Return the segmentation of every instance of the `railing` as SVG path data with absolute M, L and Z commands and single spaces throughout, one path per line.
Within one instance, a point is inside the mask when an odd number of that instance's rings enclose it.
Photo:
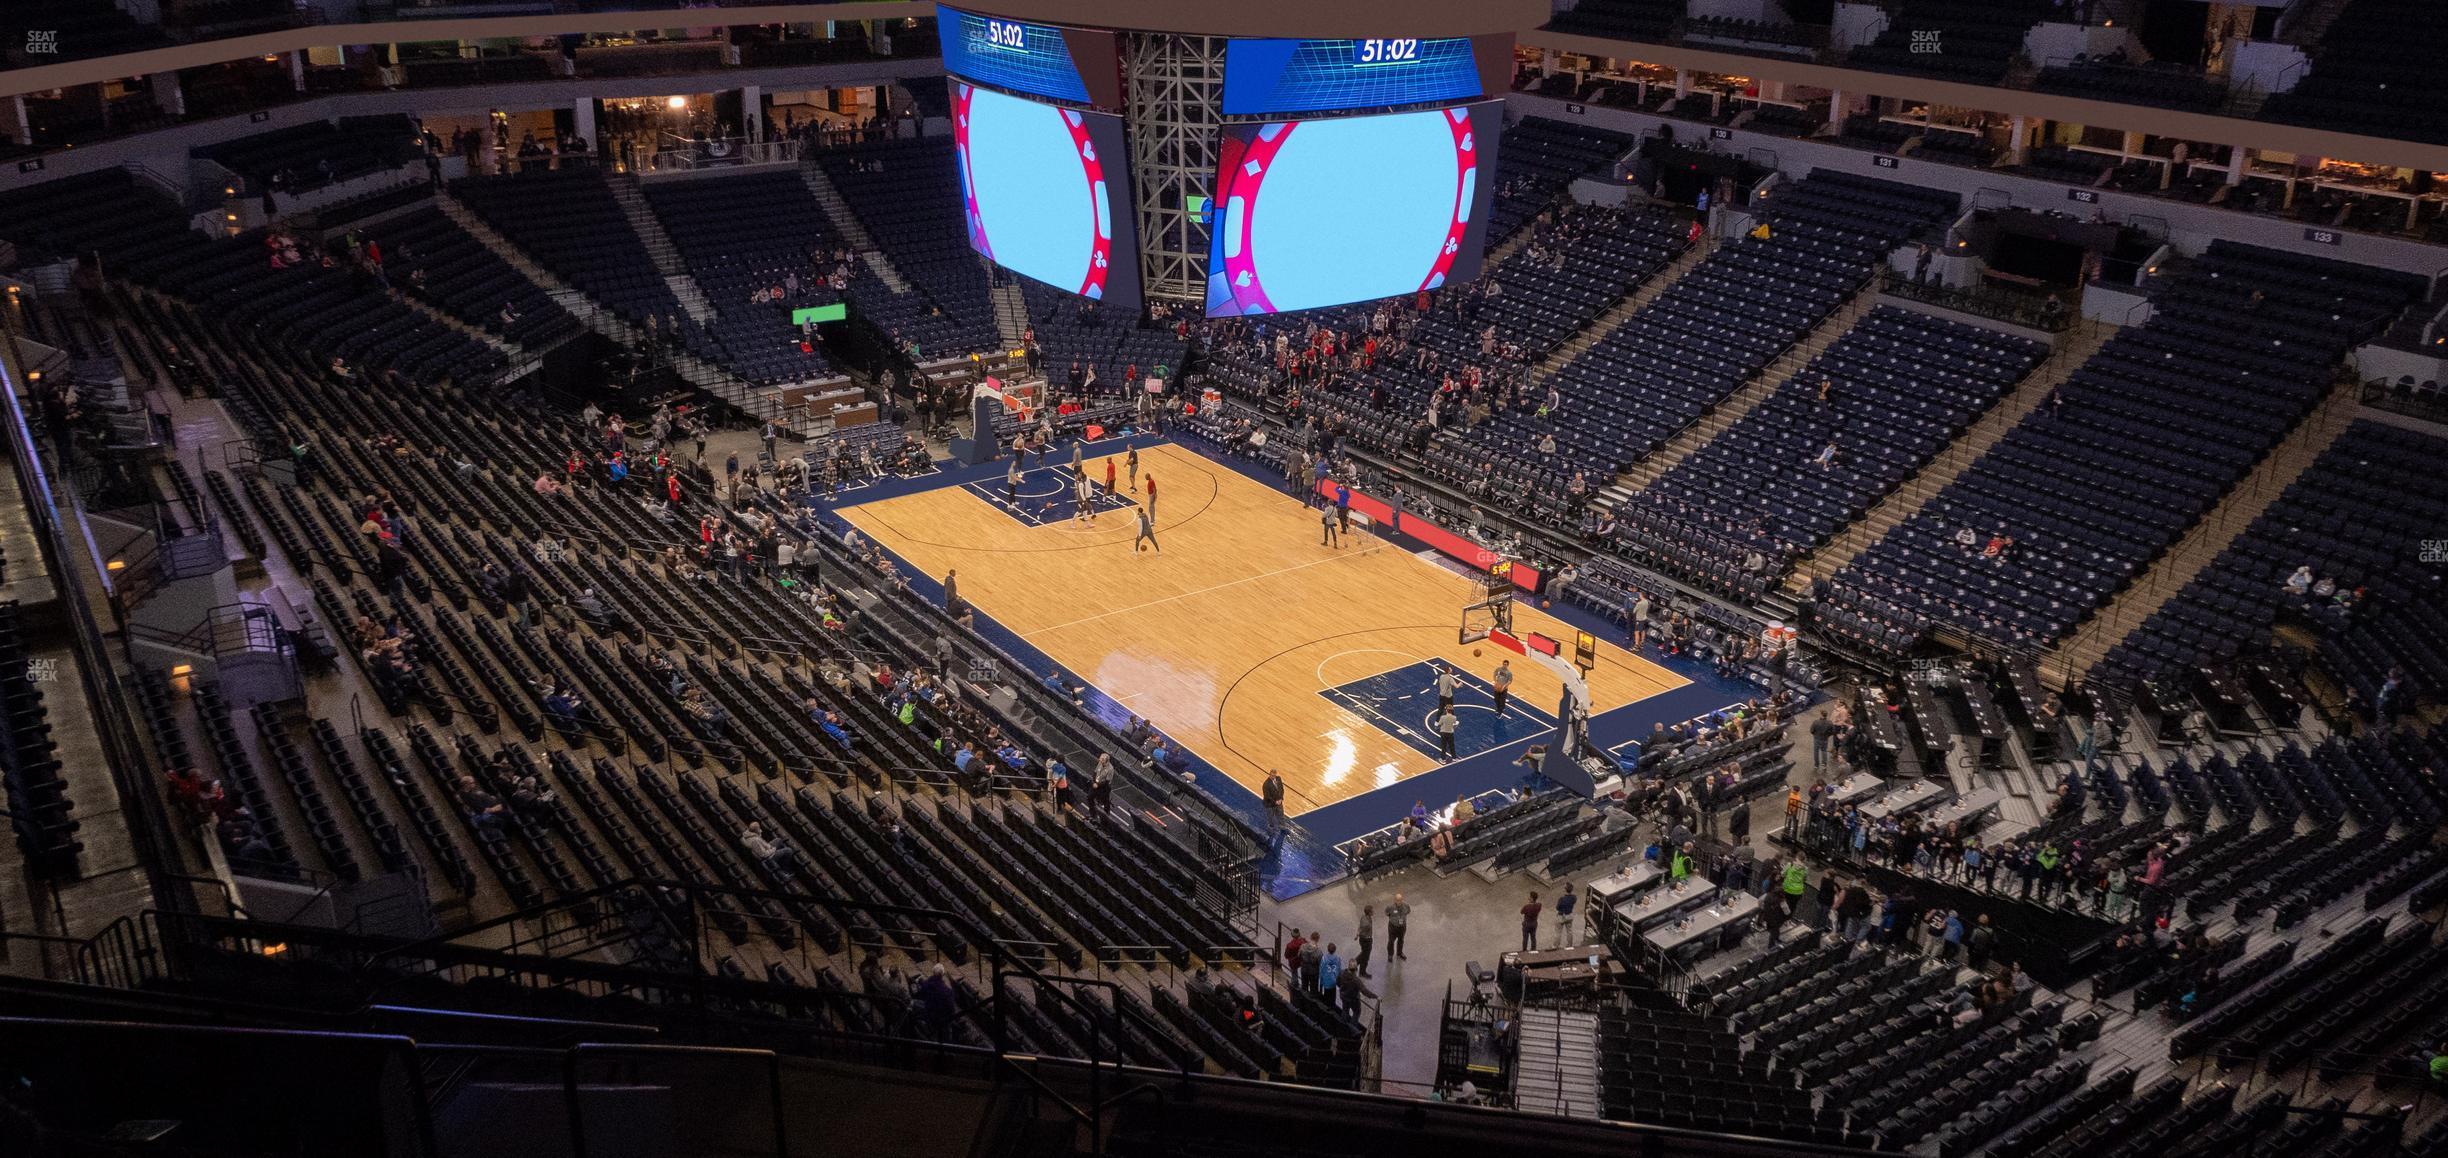
M 2420 335 L 2421 344 L 2427 349 L 2439 346 L 2441 338 L 2448 338 L 2448 304 L 2443 304 L 2438 311 L 2434 312 L 2425 323 Z M 2435 277 L 2434 285 L 2439 284 Z
M 218 186 L 222 197 L 237 197 L 249 195 L 254 191 L 242 176 L 215 161 L 202 157 L 190 157 L 195 172 L 202 178 L 202 187 L 207 194 L 195 198 L 196 204 L 190 208 L 202 208 L 211 201 L 211 188 Z
M 173 201 L 184 209 L 197 208 L 186 183 L 163 173 L 144 162 L 133 162 L 123 166 L 131 173 L 151 183 L 171 197 Z
M 267 456 L 256 439 L 249 437 L 240 437 L 224 441 L 221 445 L 221 454 L 224 468 L 231 470 L 246 468 L 260 469 Z M 281 448 L 280 455 L 286 456 L 286 448 Z
M 2129 636 L 2181 589 L 2167 565 L 2188 543 L 2215 556 L 2212 546 L 2229 542 L 2254 520 L 2244 517 L 2238 503 L 2262 498 L 2277 481 L 2269 465 L 2317 438 L 2339 408 L 2350 407 L 2360 400 L 2362 389 L 2347 379 L 2334 384 L 2263 460 L 2226 490 L 2213 510 L 2177 536 L 2155 562 L 2097 607 L 2070 633 L 2059 641 L 2055 653 L 2062 663 L 2064 680 L 2070 688 L 2108 648 Z M 2147 597 L 2138 603 L 2129 598 L 2137 592 Z M 2255 519 L 2266 503 L 2255 505 Z
M 695 1011 L 708 1016 L 707 1031 L 773 1048 L 671 1046 L 655 1040 L 570 1044 L 598 1036 L 615 1040 L 659 1033 L 659 1027 L 537 1018 L 479 1038 L 540 1044 L 412 1043 L 439 1011 L 393 1009 L 375 1000 L 347 1015 L 384 1036 L 366 1044 L 378 1051 L 394 1040 L 408 1053 L 387 1069 L 399 1085 L 393 1099 L 425 1119 L 477 1065 L 561 1092 L 570 1155 L 599 1152 L 600 1120 L 587 1116 L 583 1103 L 606 1080 L 710 1091 L 736 1100 L 718 1106 L 697 1103 L 681 1122 L 701 1144 L 718 1131 L 724 1153 L 816 1154 L 823 1148 L 777 1111 L 786 1104 L 802 1105 L 820 1089 L 796 1085 L 783 1052 L 1007 1082 L 1062 1110 L 1094 1154 L 1104 1145 L 1116 1107 L 1135 1101 L 1199 1107 L 1209 1114 L 1241 1108 L 1283 1120 L 1332 1121 L 1383 1134 L 1428 1137 L 1435 1152 L 1457 1148 L 1463 1138 L 1535 1138 L 1565 1158 L 1634 1154 L 1665 1158 L 1788 1158 L 1856 1153 L 1835 1148 L 1647 1126 L 1533 1117 L 1411 1098 L 1210 1076 L 1181 1067 L 1154 1069 L 1125 1065 L 1107 1045 L 1108 1009 L 1073 994 L 1079 986 L 1118 992 L 1110 982 L 1044 976 L 1019 966 L 1008 973 L 1091 1015 L 1090 1060 L 1015 1053 L 999 1030 L 1014 995 L 998 982 L 987 997 L 959 1010 L 977 1024 L 998 1030 L 993 1051 L 833 1028 L 763 1010 L 786 1009 L 819 1013 L 830 1005 L 868 1000 L 858 992 L 831 993 L 716 977 L 670 978 L 620 989 L 662 1023 Z M 306 959 L 348 967 L 356 961 L 373 977 L 386 968 L 376 941 L 329 930 L 276 928 L 217 919 L 168 921 L 169 932 L 188 932 L 271 964 Z M 160 1027 L 163 1033 L 190 1036 L 177 1047 L 204 1056 L 200 1034 L 242 1043 L 260 1030 Z M 514 980 L 526 965 L 468 948 L 493 978 Z M 593 961 L 569 961 L 569 976 L 603 978 L 640 972 Z M 62 1035 L 97 1032 L 93 1022 L 62 1025 Z M 159 1037 L 137 1037 L 112 1047 L 137 1050 Z M 432 1085 L 438 1067 L 458 1074 Z M 550 1137 L 550 1119 L 536 1124 L 539 1137 Z M 601 898 L 590 893 L 566 903 L 590 904 Z M 1380 1017 L 1364 1010 L 1363 1021 L 1374 1028 Z
M 2364 405 L 2435 422 L 2448 422 L 2448 390 L 2410 391 L 2400 394 L 2395 383 L 2386 379 L 2374 379 L 2365 383 L 2362 389 L 2361 400 Z
M 755 142 L 742 136 L 704 140 L 674 139 L 678 142 L 657 150 L 646 159 L 650 170 L 657 172 L 704 170 L 772 164 L 794 164 L 800 159 L 803 141 L 788 138 Z
M 193 627 L 180 631 L 129 623 L 123 631 L 127 640 L 149 642 L 215 656 L 245 652 L 280 652 L 282 648 L 275 625 L 269 622 L 269 609 L 263 604 L 241 604 L 221 605 L 210 610 Z M 263 611 L 260 616 L 249 611 Z
M 35 945 L 44 957 L 46 977 L 104 988 L 135 989 L 164 976 L 163 950 L 152 924 L 131 918 L 120 918 L 89 938 L 0 931 L 0 943 L 25 943 Z M 174 879 L 199 879 L 181 875 Z
M 1986 289 L 1961 289 L 1916 279 L 1891 268 L 1885 272 L 1881 290 L 1886 294 L 1964 313 L 1968 313 L 2051 334 L 2061 334 L 2072 328 L 2079 319 L 2078 313 L 2052 298 L 2059 308 L 2051 310 L 2046 302 L 2035 306 L 2027 296 Z
M 122 805 L 136 862 L 145 865 L 156 896 L 164 895 L 165 875 L 184 871 L 185 864 L 161 798 L 150 781 L 151 762 L 129 710 L 136 699 L 122 684 L 99 620 L 72 568 L 75 558 L 59 518 L 59 496 L 55 494 L 43 451 L 20 401 L 23 378 L 18 361 L 14 312 L 0 309 L 0 433 L 8 445 L 7 458 L 21 492 L 43 569 L 60 579 L 58 604 L 67 616 L 66 630 L 80 686 L 107 773 Z M 111 577 L 80 520 L 88 558 L 107 594 Z
M 2147 63 L 2115 60 L 2085 53 L 2068 55 L 2055 55 L 2042 62 L 2043 70 L 2054 69 L 2069 75 L 2074 84 L 2063 86 L 2074 90 L 2074 95 L 2086 95 L 2082 81 L 2094 78 L 2123 78 L 2139 80 L 2180 79 L 2199 81 L 2204 87 L 2202 93 L 2223 108 L 2232 97 L 2233 86 L 2228 82 L 2211 77 L 2199 66 L 2181 65 L 2163 61 Z M 2157 103 L 2146 99 L 2134 99 L 2131 103 L 2149 105 Z
M 852 912 L 952 930 L 962 941 L 979 949 L 982 978 L 992 984 L 989 1030 L 998 1054 L 1010 1062 L 1021 1057 L 1010 1049 L 1008 979 L 1028 980 L 1042 1002 L 1052 993 L 1083 1023 L 1095 1026 L 1127 1016 L 1123 1008 L 1091 1005 L 1069 991 L 1081 987 L 1120 991 L 1111 980 L 1043 974 L 1024 959 L 1004 953 L 1003 944 L 958 914 L 940 910 L 812 894 L 640 879 L 591 890 L 538 909 L 513 914 L 446 936 L 390 947 L 354 937 L 321 936 L 324 946 L 342 952 L 337 961 L 374 988 L 403 972 L 434 976 L 466 969 L 482 975 L 525 974 L 538 978 L 590 979 L 589 985 L 614 983 L 620 975 L 648 978 L 650 971 L 593 960 L 510 960 L 485 944 L 492 928 L 515 928 L 560 910 L 629 927 L 609 917 L 610 901 L 623 897 L 679 897 L 685 908 L 649 903 L 673 940 L 699 945 L 698 961 L 705 961 L 715 913 L 755 923 L 761 918 L 755 907 L 769 903 L 787 912 L 787 906 L 807 905 L 831 912 Z M 775 996 L 756 983 L 740 984 L 703 974 L 664 978 L 673 985 L 667 997 L 695 1004 L 702 1015 L 740 995 L 770 1001 Z M 257 954 L 272 936 L 315 937 L 313 931 L 274 931 L 259 922 L 217 922 L 183 918 L 193 932 Z M 1120 1057 L 1100 1034 L 1087 1043 L 1090 1067 L 1120 1067 Z M 1099 1094 L 1088 1108 L 1060 1103 L 1089 1125 L 1110 1103 Z M 676 912 L 686 915 L 690 929 L 671 925 Z M 606 992 L 634 992 L 633 986 L 610 984 Z M 804 997 L 820 1003 L 827 995 L 811 990 Z M 1035 1077 L 1016 1067 L 1015 1074 L 1034 1084 Z M 313 947 L 301 944 L 295 952 L 310 952 Z
M 1688 16 L 1675 22 L 1668 36 L 1668 40 L 1744 46 L 1768 45 L 1778 49 L 1797 50 L 1801 55 L 1816 58 L 1829 50 L 1833 42 L 1833 26 L 1812 24 L 1774 24 L 1766 22 L 1707 16 Z

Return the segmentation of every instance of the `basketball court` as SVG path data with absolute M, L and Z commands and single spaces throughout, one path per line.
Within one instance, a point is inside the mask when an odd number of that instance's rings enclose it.
M 1154 475 L 1160 493 L 1155 522 L 1161 552 L 1132 552 L 1136 516 L 1105 504 L 1093 526 L 1069 518 L 1067 455 L 1023 476 L 1020 503 L 1006 503 L 1004 481 L 943 487 L 841 508 L 841 517 L 935 580 L 955 570 L 960 597 L 1085 683 L 1147 720 L 1253 794 L 1271 768 L 1282 772 L 1294 816 L 1388 786 L 1445 764 L 1426 719 L 1436 706 L 1433 664 L 1451 665 L 1459 675 L 1457 757 L 1527 745 L 1552 731 L 1564 690 L 1557 676 L 1496 646 L 1459 643 L 1464 608 L 1485 596 L 1481 583 L 1356 529 L 1340 548 L 1321 546 L 1318 512 L 1282 491 L 1178 446 L 1160 443 L 1140 447 L 1142 481 Z M 1684 677 L 1603 643 L 1587 679 L 1595 715 L 1684 687 Z M 1570 641 L 1575 630 L 1524 599 L 1513 610 L 1514 629 Z M 1491 678 L 1505 659 L 1512 660 L 1512 701 L 1501 718 L 1493 709 Z M 1095 444 L 1082 469 L 1101 484 L 1105 458 L 1125 449 L 1118 439 Z

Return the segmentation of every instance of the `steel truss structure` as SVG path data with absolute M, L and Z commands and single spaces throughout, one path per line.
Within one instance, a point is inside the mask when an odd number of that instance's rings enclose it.
M 1203 304 L 1210 234 L 1206 213 L 1192 213 L 1193 200 L 1205 206 L 1215 186 L 1226 37 L 1127 32 L 1122 36 L 1127 131 L 1130 137 L 1144 291 L 1148 298 Z

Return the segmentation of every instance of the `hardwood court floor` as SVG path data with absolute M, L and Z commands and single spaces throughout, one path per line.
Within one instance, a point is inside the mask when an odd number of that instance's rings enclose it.
M 1105 511 L 1093 527 L 1062 521 L 1031 527 L 967 488 L 946 487 L 845 509 L 842 516 L 897 555 L 937 579 L 955 569 L 961 597 L 1255 793 L 1270 767 L 1282 771 L 1294 815 L 1364 793 L 1438 766 L 1437 761 L 1320 693 L 1434 657 L 1485 677 L 1507 653 L 1484 645 L 1481 657 L 1456 642 L 1464 605 L 1480 599 L 1477 583 L 1372 537 L 1354 534 L 1341 549 L 1320 546 L 1317 514 L 1286 494 L 1178 447 L 1160 445 L 1141 452 L 1143 474 L 1158 479 L 1157 533 L 1164 553 L 1133 556 L 1134 514 Z M 1686 685 L 1685 679 L 1604 642 L 1589 681 L 1595 710 L 1609 710 Z M 1559 682 L 1542 668 L 1516 659 L 1515 698 L 1550 713 L 1560 698 Z M 1515 627 L 1570 641 L 1573 630 L 1524 599 L 1516 604 Z M 1105 463 L 1095 457 L 1085 471 L 1101 482 Z

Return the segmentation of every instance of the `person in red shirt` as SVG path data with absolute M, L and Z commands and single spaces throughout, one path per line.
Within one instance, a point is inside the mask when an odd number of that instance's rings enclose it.
M 668 502 L 676 507 L 682 503 L 683 495 L 682 485 L 678 475 L 674 473 L 666 476 Z
M 1116 458 L 1109 456 L 1106 461 L 1105 480 L 1105 493 L 1110 496 L 1116 493 L 1117 481 L 1117 462 Z
M 1152 472 L 1141 476 L 1146 488 L 1146 508 L 1151 520 L 1156 516 L 1157 489 L 1155 480 Z
M 1522 919 L 1521 940 L 1521 950 L 1527 952 L 1535 950 L 1536 932 L 1539 917 L 1543 911 L 1543 907 L 1536 892 L 1530 892 L 1528 901 L 1520 910 Z

